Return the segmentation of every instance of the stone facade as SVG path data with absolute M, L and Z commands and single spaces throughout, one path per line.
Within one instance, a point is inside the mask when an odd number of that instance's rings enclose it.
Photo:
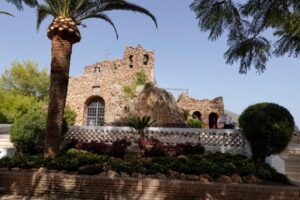
M 136 48 L 130 47 L 126 48 L 122 59 L 118 59 L 111 61 L 105 61 L 90 65 L 85 67 L 84 74 L 83 76 L 75 77 L 71 77 L 69 81 L 68 95 L 66 104 L 74 110 L 77 115 L 75 125 L 87 125 L 86 112 L 87 107 L 95 97 L 100 97 L 103 101 L 105 108 L 104 120 L 106 124 L 112 123 L 119 119 L 125 106 L 124 99 L 120 94 L 123 84 L 129 84 L 133 82 L 136 75 L 143 67 L 147 76 L 147 82 L 155 82 L 154 77 L 154 52 L 144 50 L 139 44 Z
M 184 93 L 179 96 L 178 101 L 177 103 L 179 107 L 190 112 L 190 117 L 201 119 L 205 124 L 206 129 L 207 128 L 220 128 L 217 123 L 220 118 L 224 113 L 224 104 L 223 99 L 222 97 L 218 97 L 212 100 L 205 99 L 201 100 L 192 98 L 187 95 L 187 94 Z
M 67 100 L 66 104 L 74 110 L 77 115 L 75 125 L 103 125 L 120 123 L 126 117 L 130 114 L 141 115 L 149 115 L 160 124 L 184 124 L 184 117 L 182 109 L 189 109 L 193 115 L 194 112 L 200 112 L 200 117 L 197 117 L 205 122 L 206 127 L 215 128 L 210 121 L 217 121 L 220 116 L 224 113 L 224 106 L 222 96 L 213 100 L 199 100 L 191 98 L 184 94 L 180 96 L 176 106 L 176 101 L 173 96 L 166 91 L 155 87 L 154 66 L 154 52 L 143 49 L 139 44 L 137 47 L 126 47 L 123 58 L 110 61 L 108 60 L 91 65 L 85 67 L 83 75 L 78 77 L 70 77 Z M 143 69 L 146 76 L 146 82 L 152 83 L 151 91 L 141 87 L 137 87 L 135 91 L 133 99 L 126 99 L 124 93 L 124 85 L 132 84 L 136 80 L 137 74 Z M 101 123 L 94 122 L 90 114 L 95 115 L 101 115 Z M 215 112 L 215 118 L 209 116 Z M 90 109 L 92 105 L 98 109 Z

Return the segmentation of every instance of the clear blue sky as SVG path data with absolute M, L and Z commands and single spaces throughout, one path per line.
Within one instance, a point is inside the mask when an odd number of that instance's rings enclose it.
M 82 75 L 84 66 L 104 59 L 106 48 L 111 52 L 110 59 L 122 57 L 124 48 L 129 45 L 141 44 L 147 49 L 154 49 L 156 58 L 155 65 L 156 69 L 155 74 L 159 86 L 170 88 L 188 88 L 190 95 L 196 98 L 212 98 L 223 95 L 226 109 L 239 113 L 243 111 L 249 105 L 260 102 L 274 102 L 284 106 L 292 113 L 297 124 L 300 125 L 300 78 L 300 58 L 274 58 L 269 61 L 266 72 L 260 76 L 252 69 L 246 76 L 238 74 L 238 65 L 226 65 L 223 54 L 226 49 L 226 37 L 215 42 L 207 41 L 207 33 L 202 33 L 198 28 L 194 13 L 189 10 L 189 5 L 193 0 L 130 0 L 149 9 L 157 18 L 159 26 L 157 30 L 149 18 L 140 14 L 122 11 L 109 13 L 117 27 L 120 35 L 120 40 L 116 40 L 113 30 L 107 23 L 99 20 L 91 20 L 86 22 L 87 28 L 81 28 L 82 41 L 74 46 L 71 65 L 71 76 Z M 48 18 L 42 25 L 41 30 L 37 33 L 35 28 L 36 12 L 29 8 L 25 8 L 24 12 L 19 12 L 12 6 L 7 4 L 2 1 L 0 3 L 0 10 L 7 10 L 14 14 L 16 18 L 0 15 L 1 32 L 0 43 L 0 73 L 9 66 L 12 61 L 35 60 L 42 66 L 50 66 L 50 42 L 46 36 L 46 29 L 52 19 Z

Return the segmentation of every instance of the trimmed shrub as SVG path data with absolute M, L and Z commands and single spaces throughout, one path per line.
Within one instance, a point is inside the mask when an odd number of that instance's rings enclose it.
M 35 154 L 39 154 L 43 153 L 44 147 L 44 137 L 46 129 L 46 125 L 47 111 L 45 107 L 42 103 L 37 103 L 25 114 L 15 120 L 10 130 L 10 137 L 11 141 L 14 145 L 16 147 L 17 153 L 22 154 L 28 154 L 30 155 Z M 64 119 L 62 129 L 62 137 L 68 130 L 68 125 L 65 118 Z
M 18 153 L 23 154 L 38 154 L 43 152 L 44 144 L 44 138 L 46 123 L 46 113 L 40 104 L 35 106 L 25 114 L 19 118 L 15 120 L 10 130 L 10 137 L 11 141 L 15 146 Z
M 204 126 L 205 126 L 203 121 L 196 119 L 188 119 L 187 122 L 188 127 L 195 128 L 204 128 Z
M 293 117 L 287 109 L 279 105 L 272 103 L 260 103 L 248 107 L 241 115 L 239 119 L 239 123 L 247 140 L 249 141 L 251 147 L 252 155 L 252 159 L 255 161 L 260 161 L 264 162 L 266 157 L 272 154 L 277 154 L 281 152 L 286 148 L 288 144 L 291 139 L 295 125 Z

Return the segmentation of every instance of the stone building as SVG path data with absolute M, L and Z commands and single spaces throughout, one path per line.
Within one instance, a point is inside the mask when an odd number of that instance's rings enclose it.
M 112 123 L 119 119 L 125 106 L 123 100 L 122 96 L 119 95 L 119 91 L 122 90 L 122 85 L 132 83 L 137 73 L 142 69 L 144 69 L 147 76 L 147 82 L 154 82 L 154 52 L 144 50 L 140 45 L 135 48 L 131 47 L 126 48 L 122 59 L 118 59 L 111 61 L 105 61 L 84 67 L 84 75 L 77 77 L 71 77 L 69 81 L 68 95 L 66 104 L 74 110 L 77 115 L 75 125 L 100 125 Z
M 224 104 L 223 99 L 222 97 L 218 97 L 212 100 L 206 99 L 198 100 L 200 99 L 195 99 L 190 97 L 185 93 L 184 93 L 179 96 L 177 103 L 179 107 L 190 112 L 191 117 L 197 119 L 202 120 L 204 123 L 206 128 L 218 128 L 218 123 L 217 123 L 220 118 L 224 113 Z
M 198 100 L 191 98 L 184 94 L 181 95 L 176 106 L 176 101 L 173 96 L 169 97 L 169 94 L 166 90 L 165 92 L 155 86 L 154 67 L 154 52 L 145 50 L 142 46 L 138 45 L 137 47 L 126 47 L 123 58 L 110 61 L 108 60 L 91 65 L 85 67 L 83 75 L 78 77 L 71 77 L 69 81 L 68 95 L 66 104 L 74 110 L 77 115 L 75 125 L 98 126 L 118 123 L 131 113 L 137 113 L 141 115 L 149 115 L 154 117 L 161 116 L 156 120 L 162 124 L 171 124 L 174 118 L 174 125 L 185 121 L 182 109 L 187 109 L 191 111 L 192 117 L 200 119 L 204 121 L 207 127 L 215 128 L 217 119 L 223 114 L 224 110 L 223 99 L 220 97 L 213 100 Z M 137 87 L 131 100 L 124 97 L 124 85 L 129 85 L 136 81 L 137 74 L 142 70 L 146 76 L 146 81 L 151 83 L 151 90 Z M 153 102 L 157 104 L 157 109 L 148 104 Z M 150 99 L 145 98 L 148 96 Z

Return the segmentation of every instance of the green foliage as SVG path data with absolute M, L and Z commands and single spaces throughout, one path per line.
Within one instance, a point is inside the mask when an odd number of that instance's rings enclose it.
M 25 61 L 21 63 L 16 61 L 12 63 L 11 69 L 5 71 L 3 75 L 1 76 L 0 81 L 0 90 L 4 91 L 8 91 L 13 93 L 25 96 L 32 96 L 38 99 L 45 99 L 48 95 L 49 83 L 50 79 L 46 68 L 39 71 L 38 64 L 32 61 Z
M 287 109 L 279 105 L 272 103 L 260 103 L 248 107 L 241 115 L 239 119 L 239 123 L 246 137 L 250 144 L 253 158 L 256 161 L 264 161 L 265 157 L 282 152 L 287 146 L 292 136 L 295 126 L 293 117 Z
M 56 159 L 48 158 L 43 160 L 42 156 L 16 156 L 13 158 L 6 158 L 0 159 L 0 167 L 7 167 L 11 168 L 15 167 L 26 168 L 32 168 L 45 167 L 49 169 L 73 171 L 77 171 L 81 174 L 86 174 L 91 175 L 98 174 L 103 171 L 113 170 L 117 172 L 125 172 L 129 174 L 136 172 L 148 175 L 159 173 L 167 174 L 169 169 L 182 173 L 194 175 L 207 174 L 214 178 L 224 175 L 238 174 L 238 175 L 243 176 L 254 175 L 264 180 L 284 183 L 288 183 L 288 179 L 284 175 L 280 174 L 273 168 L 267 164 L 263 163 L 256 163 L 243 156 L 218 153 L 212 154 L 205 156 L 187 156 L 183 155 L 176 157 L 157 157 L 149 159 L 141 159 L 129 162 L 124 160 L 101 155 L 93 154 L 88 152 L 71 149 Z
M 37 5 L 38 3 L 38 1 L 36 0 L 6 0 L 6 2 L 14 4 L 19 10 L 22 10 L 23 8 L 23 4 L 25 4 L 31 7 L 33 7 Z
M 137 71 L 135 83 L 137 85 L 145 85 L 147 82 L 147 76 L 144 68 L 140 68 L 142 69 L 138 72 Z
M 7 123 L 8 120 L 7 119 L 5 115 L 0 111 L 0 124 L 4 124 Z
M 30 110 L 25 114 L 19 118 L 15 120 L 11 128 L 10 133 L 10 138 L 12 142 L 16 148 L 18 153 L 23 154 L 37 154 L 42 153 L 44 145 L 44 138 L 46 123 L 46 113 L 44 109 L 43 109 L 41 105 L 37 105 Z
M 10 139 L 14 144 L 16 148 L 18 153 L 23 154 L 39 154 L 43 152 L 44 148 L 44 136 L 46 129 L 46 120 L 47 116 L 46 107 L 43 103 L 36 103 L 24 114 L 17 117 L 12 126 L 10 132 Z M 74 111 L 67 108 L 64 117 L 62 131 L 63 136 L 68 130 L 68 123 L 74 123 Z
M 266 68 L 266 63 L 272 55 L 278 56 L 282 56 L 286 54 L 293 55 L 297 58 L 300 54 L 300 36 L 299 32 L 300 24 L 299 19 L 300 15 L 299 8 L 300 4 L 299 1 L 288 1 L 284 0 L 270 1 L 237 1 L 226 0 L 222 1 L 216 0 L 194 0 L 190 7 L 196 14 L 199 26 L 202 31 L 209 32 L 209 39 L 213 41 L 217 39 L 224 34 L 228 34 L 227 44 L 229 48 L 225 53 L 226 63 L 231 64 L 240 61 L 240 73 L 246 73 L 250 68 L 253 65 L 258 72 L 264 72 Z M 274 37 L 269 37 L 264 33 L 268 30 L 272 30 Z M 275 43 L 271 43 L 275 39 Z
M 183 109 L 183 112 L 185 121 L 187 121 L 190 114 L 190 110 L 186 109 Z
M 146 116 L 140 117 L 136 116 L 134 117 L 130 117 L 127 121 L 127 125 L 134 128 L 139 131 L 141 131 L 147 127 L 151 126 L 155 121 L 151 121 L 151 117 L 150 116 Z
M 187 125 L 192 128 L 204 128 L 205 125 L 204 122 L 198 119 L 188 119 L 187 121 Z
M 0 123 L 13 123 L 16 119 L 20 117 L 26 113 L 31 109 L 31 107 L 35 105 L 38 101 L 35 97 L 31 96 L 25 96 L 11 92 L 3 91 L 0 90 L 0 112 L 3 116 L 2 121 L 0 118 Z
M 147 82 L 147 76 L 144 68 L 140 68 L 142 69 L 138 72 L 137 73 L 134 82 L 133 82 L 130 84 L 126 84 L 122 85 L 123 89 L 124 94 L 125 92 L 125 97 L 126 99 L 130 99 L 134 98 L 135 94 L 136 88 L 141 85 L 145 85 Z
M 37 5 L 37 29 L 39 29 L 41 23 L 49 15 L 55 18 L 62 16 L 63 17 L 67 17 L 72 18 L 77 25 L 81 25 L 84 20 L 92 18 L 96 19 L 100 19 L 112 25 L 116 33 L 117 38 L 118 34 L 114 25 L 111 19 L 107 16 L 106 12 L 114 10 L 121 10 L 137 12 L 144 14 L 150 17 L 154 22 L 157 27 L 156 17 L 149 12 L 149 11 L 142 7 L 135 4 L 130 3 L 124 0 L 120 1 L 100 1 L 80 0 L 76 0 L 68 1 L 64 0 L 50 1 L 44 1 L 44 4 Z
M 76 116 L 77 116 L 75 112 L 76 111 L 73 111 L 70 107 L 66 107 L 65 109 L 64 118 L 67 124 L 69 125 L 73 125 L 75 124 Z
M 125 99 L 130 99 L 134 98 L 135 94 L 136 86 L 135 84 L 128 85 L 124 84 L 123 86 L 122 84 L 123 90 L 123 91 L 125 94 Z

